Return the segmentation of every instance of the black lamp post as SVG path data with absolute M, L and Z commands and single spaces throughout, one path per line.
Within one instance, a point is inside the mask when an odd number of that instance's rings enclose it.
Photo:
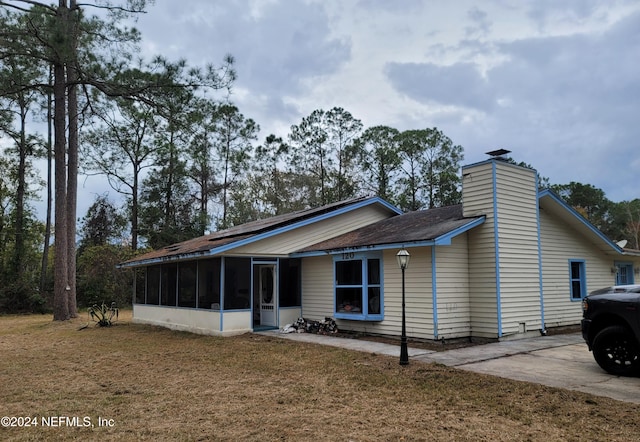
M 410 258 L 410 254 L 404 249 L 402 249 L 396 255 L 399 266 L 402 272 L 402 320 L 401 343 L 400 358 L 399 365 L 409 365 L 406 331 L 405 306 L 405 271 L 408 266 Z

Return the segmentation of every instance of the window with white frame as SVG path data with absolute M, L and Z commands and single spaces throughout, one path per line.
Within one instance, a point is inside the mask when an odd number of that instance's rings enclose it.
M 570 294 L 572 300 L 580 300 L 586 296 L 586 285 L 585 260 L 569 260 L 570 284 Z
M 334 263 L 335 287 L 335 317 L 339 319 L 366 320 L 383 320 L 382 260 L 380 255 L 366 254 L 344 253 L 335 257 Z

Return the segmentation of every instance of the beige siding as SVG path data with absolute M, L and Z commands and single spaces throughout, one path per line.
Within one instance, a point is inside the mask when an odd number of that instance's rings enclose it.
M 305 318 L 318 320 L 327 317 L 333 317 L 334 302 L 333 297 L 333 269 L 331 256 L 326 256 L 303 258 L 302 261 L 302 314 Z
M 468 254 L 467 233 L 453 239 L 451 246 L 441 246 L 436 248 L 436 268 L 438 332 L 438 338 L 447 339 L 470 336 L 471 328 L 471 315 L 469 299 L 469 291 Z
M 468 245 L 469 255 L 469 294 L 471 329 L 471 336 L 478 337 L 497 337 L 497 329 L 498 325 L 497 314 L 494 227 L 492 163 L 485 163 L 463 169 L 463 203 L 465 216 L 471 216 L 486 215 L 486 221 L 469 233 Z
M 378 205 L 370 205 L 333 217 L 323 221 L 300 227 L 291 231 L 271 237 L 234 249 L 230 252 L 234 255 L 259 256 L 285 256 L 303 248 L 375 222 L 388 218 L 390 214 L 389 210 Z
M 541 209 L 540 214 L 543 272 L 543 285 L 545 316 L 546 327 L 562 326 L 579 324 L 582 314 L 580 301 L 571 301 L 570 290 L 569 259 L 581 259 L 585 260 L 587 292 L 614 284 L 615 278 L 610 269 L 619 257 L 608 257 L 592 246 L 574 231 Z
M 284 327 L 285 325 L 294 323 L 298 318 L 302 316 L 301 313 L 301 307 L 288 307 L 284 308 L 279 308 L 279 316 L 278 320 L 281 327 Z
M 468 216 L 485 214 L 486 222 L 469 233 L 469 274 L 472 336 L 489 337 L 499 337 L 542 328 L 541 320 L 537 222 L 537 192 L 535 171 L 499 161 L 489 162 L 463 168 L 463 195 L 464 213 Z M 497 260 L 496 253 L 495 222 L 498 222 Z M 499 290 L 497 289 L 496 260 L 499 266 Z M 501 330 L 497 330 L 499 318 L 501 322 Z M 494 165 L 495 169 L 495 193 L 494 188 Z M 498 319 L 498 310 L 502 313 Z
M 483 215 L 489 215 L 489 210 L 492 206 L 493 202 L 492 167 L 491 163 L 484 163 L 463 169 L 463 186 L 462 190 L 463 208 L 463 212 L 464 216 L 469 217 Z
M 407 249 L 411 255 L 409 266 L 405 272 L 405 298 L 406 326 L 407 336 L 411 338 L 434 339 L 433 317 L 431 247 L 420 247 Z M 397 264 L 396 254 L 399 250 L 392 249 L 384 251 L 384 304 L 385 320 L 375 326 L 382 333 L 400 335 L 401 331 L 402 305 L 402 274 Z
M 506 336 L 525 331 L 535 331 L 543 328 L 541 319 L 538 235 L 537 220 L 537 197 L 536 174 L 533 170 L 516 167 L 498 162 L 496 168 L 497 213 L 499 229 L 500 300 L 502 319 L 502 334 Z
M 409 249 L 411 256 L 410 264 L 405 274 L 406 316 L 407 336 L 412 338 L 429 339 L 434 338 L 431 281 L 431 249 L 427 247 Z M 383 252 L 384 321 L 359 321 L 337 320 L 340 329 L 398 336 L 401 332 L 401 272 L 397 265 L 395 254 L 398 250 L 387 250 Z M 304 258 L 302 259 L 303 285 L 303 316 L 309 319 L 320 319 L 334 316 L 333 260 L 331 256 Z

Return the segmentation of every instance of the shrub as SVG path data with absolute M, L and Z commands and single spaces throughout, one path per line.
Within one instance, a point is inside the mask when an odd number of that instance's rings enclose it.
M 27 281 L 20 279 L 6 285 L 5 287 L 0 287 L 0 311 L 10 313 L 20 313 L 27 312 L 42 313 L 46 310 L 45 306 L 46 302 L 44 298 L 34 286 Z
M 87 247 L 78 254 L 77 282 L 77 301 L 79 306 L 90 307 L 100 302 L 100 300 L 112 301 L 121 306 L 131 304 L 132 292 L 133 272 L 129 270 L 116 269 L 116 265 L 132 256 L 131 250 L 123 246 L 109 245 Z
M 112 302 L 110 308 L 103 302 L 99 307 L 96 303 L 88 309 L 91 319 L 99 326 L 103 327 L 112 325 L 118 317 L 119 311 L 116 306 L 115 302 Z M 115 320 L 113 319 L 115 316 Z

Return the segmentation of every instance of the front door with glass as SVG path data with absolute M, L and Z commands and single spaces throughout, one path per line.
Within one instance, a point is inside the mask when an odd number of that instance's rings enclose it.
M 276 266 L 272 264 L 266 265 L 256 265 L 257 290 L 254 290 L 254 296 L 257 296 L 259 301 L 260 319 L 259 325 L 264 326 L 277 326 L 277 319 L 276 315 L 277 309 L 277 289 Z

